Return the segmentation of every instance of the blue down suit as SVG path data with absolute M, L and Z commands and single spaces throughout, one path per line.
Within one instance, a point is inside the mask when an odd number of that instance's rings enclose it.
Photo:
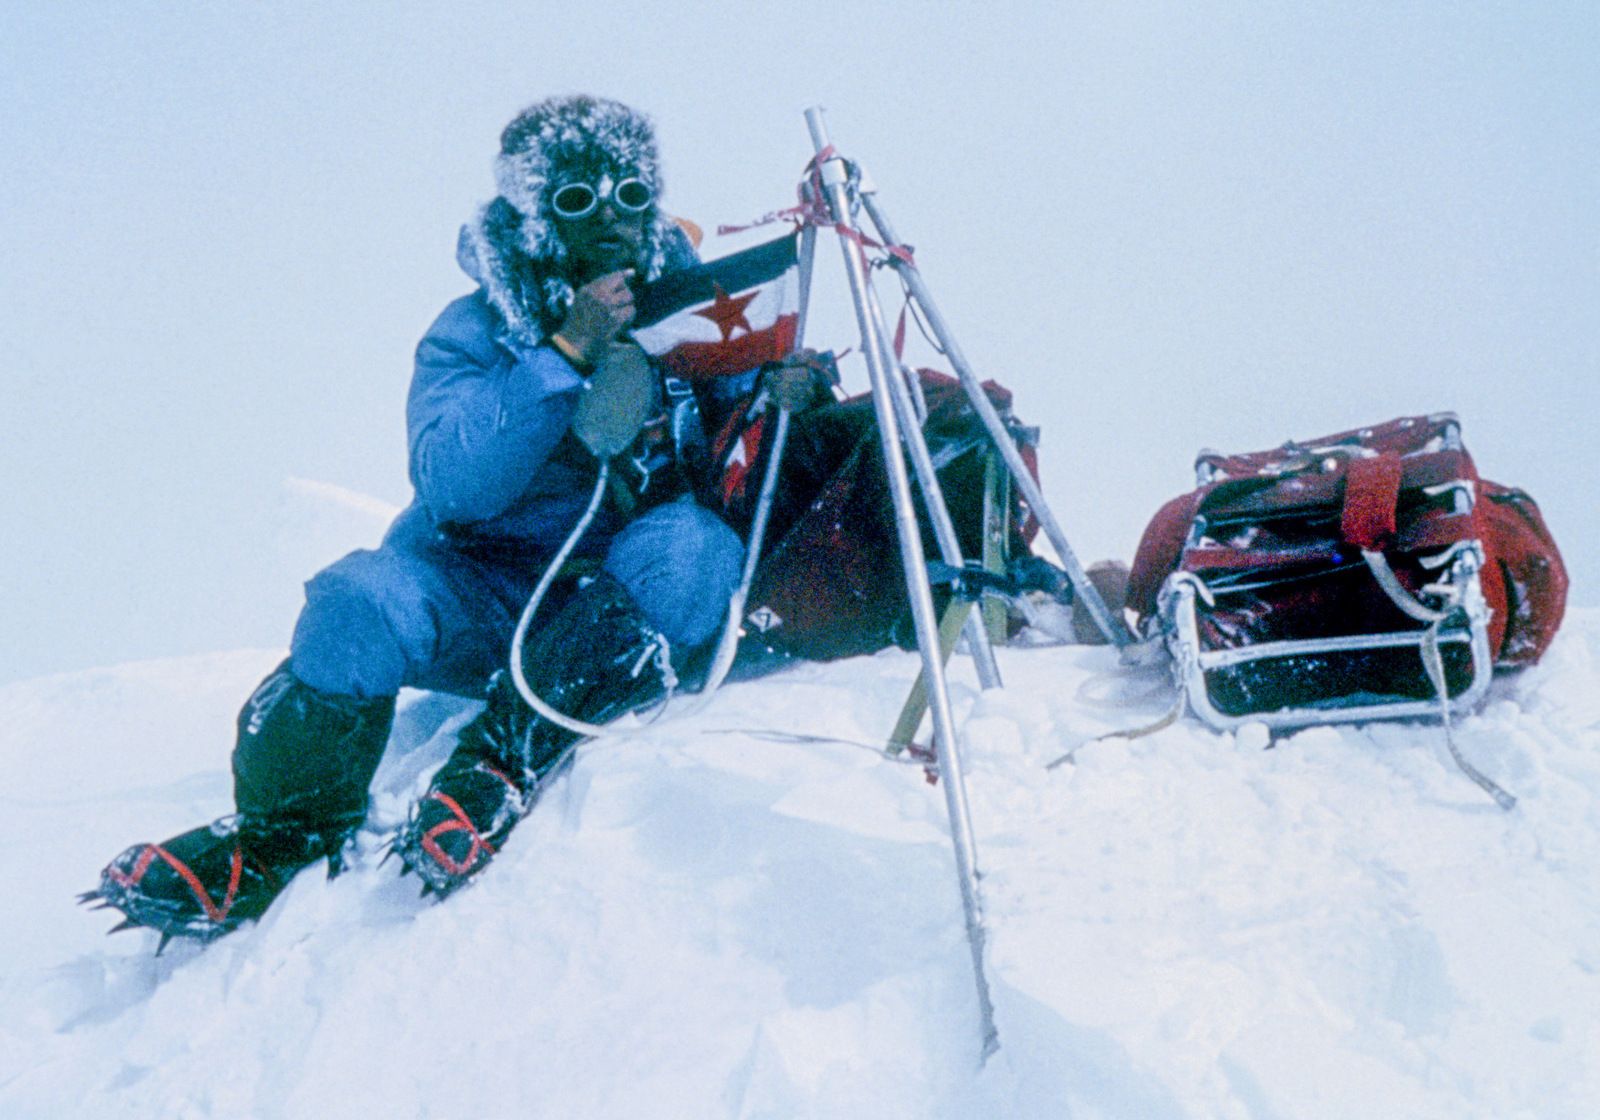
M 545 567 L 578 520 L 592 493 L 599 465 L 569 429 L 584 383 L 578 371 L 554 348 L 518 341 L 482 289 L 449 304 L 419 343 L 407 408 L 410 474 L 416 497 L 394 522 L 377 549 L 353 552 L 310 579 L 291 647 L 292 673 L 316 690 L 361 698 L 393 696 L 403 685 L 479 697 L 491 673 L 503 666 L 516 622 Z M 627 589 L 647 618 L 679 649 L 700 644 L 715 633 L 743 563 L 743 545 L 718 517 L 683 496 L 625 523 L 608 501 L 583 538 L 575 555 L 595 560 Z

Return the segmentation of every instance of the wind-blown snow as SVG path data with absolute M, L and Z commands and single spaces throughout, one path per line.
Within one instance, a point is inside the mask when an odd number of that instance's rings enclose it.
M 1541 667 L 1498 684 L 1485 710 L 1458 728 L 1463 753 L 1521 799 L 1505 814 L 1452 766 L 1435 727 L 1310 728 L 1271 744 L 1262 727 L 1216 735 L 1187 720 L 1137 740 L 1093 737 L 1155 722 L 1171 697 L 1118 674 L 1110 651 L 1075 647 L 1001 649 L 1005 690 L 978 695 L 962 658 L 953 671 L 983 883 L 1001 1050 L 980 1070 L 973 984 L 941 795 L 917 768 L 869 749 L 891 726 L 918 662 L 898 651 L 727 687 L 704 712 L 627 739 L 587 745 L 478 883 L 442 904 L 425 904 L 378 849 L 471 706 L 408 693 L 376 795 L 364 866 L 335 880 L 308 869 L 260 922 L 201 950 L 178 942 L 157 958 L 147 932 L 102 936 L 110 915 L 79 911 L 71 901 L 127 843 L 161 838 L 229 810 L 228 749 L 236 706 L 280 655 L 250 651 L 46 677 L 0 688 L 7 761 L 0 1038 L 0 1115 L 10 1118 L 697 1118 L 1491 1118 L 1592 1118 L 1600 1104 L 1600 611 L 1575 612 Z

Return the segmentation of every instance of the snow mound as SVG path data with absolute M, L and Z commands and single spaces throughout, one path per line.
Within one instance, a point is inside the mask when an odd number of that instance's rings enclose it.
M 156 958 L 150 933 L 101 934 L 109 923 L 71 901 L 127 843 L 166 836 L 229 810 L 228 746 L 236 707 L 280 653 L 249 651 L 49 677 L 0 688 L 9 782 L 0 1045 L 0 1115 L 13 1118 L 649 1118 L 702 1117 L 1578 1118 L 1596 1115 L 1600 1081 L 1600 612 L 1575 612 L 1542 666 L 1497 685 L 1488 706 L 1458 728 L 1462 752 L 1521 800 L 1506 814 L 1452 766 L 1436 727 L 1397 724 L 1310 729 L 1273 741 L 1260 726 L 1218 735 L 1186 720 L 1137 739 L 1099 736 L 1155 723 L 1172 697 L 1117 673 L 1111 652 L 1074 646 L 999 650 L 1005 690 L 979 694 L 962 659 L 952 668 L 986 907 L 1001 1050 L 980 1070 L 974 992 L 942 796 L 919 768 L 878 754 L 918 665 L 898 650 L 727 687 L 705 711 L 622 740 L 588 744 L 478 883 L 443 904 L 424 903 L 381 848 L 474 706 L 435 695 L 406 694 L 356 870 L 330 881 L 317 866 L 301 875 L 261 921 L 202 950 L 179 942 Z

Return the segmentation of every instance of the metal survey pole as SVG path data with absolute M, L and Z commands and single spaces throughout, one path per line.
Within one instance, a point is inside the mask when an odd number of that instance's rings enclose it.
M 960 348 L 949 331 L 915 265 L 903 255 L 891 254 L 888 261 L 899 273 L 958 376 L 972 404 L 986 426 L 1028 506 L 1044 530 L 1072 584 L 1077 598 L 1082 602 L 1100 631 L 1126 656 L 1135 640 L 1123 620 L 1112 616 L 1097 588 L 1090 582 L 1044 500 L 1043 495 Z M 903 247 L 876 201 L 875 188 L 865 180 L 860 189 L 861 200 L 885 245 L 898 249 Z
M 985 931 L 978 889 L 975 847 L 962 770 L 921 537 L 901 446 L 901 440 L 878 331 L 869 310 L 865 260 L 851 218 L 845 161 L 831 155 L 820 107 L 812 107 L 804 112 L 820 162 L 820 174 L 839 236 L 869 373 L 884 461 L 896 512 L 901 558 L 933 716 L 935 749 L 945 793 L 978 995 L 984 1061 L 999 1045 L 984 964 Z M 907 442 L 921 440 L 920 429 L 905 432 Z

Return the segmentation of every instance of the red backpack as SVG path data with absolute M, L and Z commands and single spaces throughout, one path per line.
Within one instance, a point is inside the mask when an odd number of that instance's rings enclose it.
M 751 587 L 741 659 L 765 645 L 770 657 L 827 660 L 870 653 L 893 645 L 914 643 L 894 512 L 871 395 L 867 394 L 797 414 L 792 421 L 762 556 Z M 985 557 L 986 538 L 998 547 L 1000 564 L 1025 555 L 1037 527 L 1016 491 L 996 484 L 991 468 L 991 439 L 958 381 L 934 370 L 918 370 L 918 381 L 927 412 L 922 432 L 964 557 Z M 743 534 L 750 523 L 773 440 L 763 412 L 752 418 L 740 407 L 712 443 L 714 485 L 704 500 Z M 1034 475 L 1037 430 L 1021 425 L 1011 412 L 1011 392 L 991 381 L 983 386 Z M 932 558 L 940 553 L 923 514 L 924 550 Z M 934 594 L 941 604 L 948 592 L 941 587 Z
M 1568 576 L 1535 502 L 1526 493 L 1480 479 L 1451 413 L 1414 417 L 1240 456 L 1204 452 L 1197 458 L 1197 489 L 1164 505 L 1144 532 L 1130 575 L 1128 601 L 1145 633 L 1159 627 L 1176 659 L 1190 703 L 1200 717 L 1221 728 L 1256 719 L 1277 726 L 1440 713 L 1441 703 L 1468 710 L 1482 698 L 1493 670 L 1522 668 L 1537 661 L 1555 635 L 1564 611 Z

